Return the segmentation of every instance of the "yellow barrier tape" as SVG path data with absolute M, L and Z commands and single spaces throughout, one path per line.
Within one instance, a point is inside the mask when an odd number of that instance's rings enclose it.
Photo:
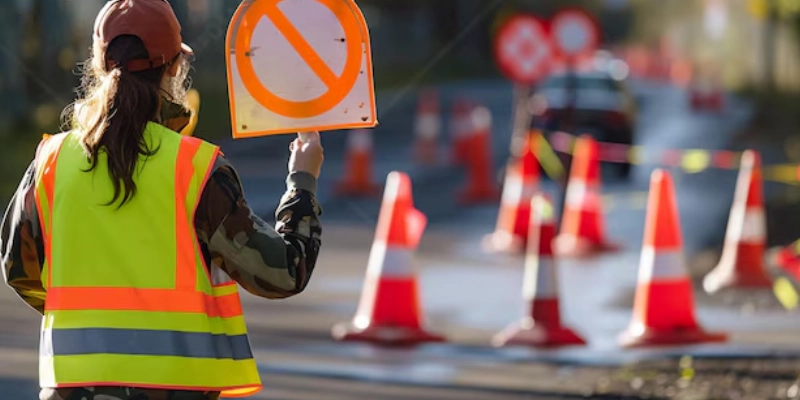
M 785 164 L 783 165 L 777 165 L 764 167 L 763 170 L 764 179 L 774 181 L 788 183 L 793 183 L 798 181 L 798 165 L 793 165 Z
M 710 166 L 711 157 L 708 151 L 702 150 L 690 150 L 683 154 L 681 164 L 681 168 L 688 173 L 698 173 L 703 171 Z
M 634 164 L 640 164 L 642 161 L 642 156 L 643 150 L 642 146 L 638 146 L 636 145 L 631 147 L 628 151 L 628 157 L 631 163 Z
M 695 174 L 714 168 L 718 169 L 735 170 L 739 168 L 743 152 L 724 150 L 686 149 L 657 149 L 658 156 L 648 155 L 645 160 L 644 147 L 640 145 L 630 145 L 627 150 L 627 162 L 634 164 L 641 164 L 645 163 L 663 165 L 669 167 L 679 167 L 684 173 Z M 767 181 L 800 186 L 800 164 L 780 164 L 776 165 L 762 165 L 763 179 Z M 555 147 L 546 147 L 551 152 L 559 152 L 572 155 L 577 136 L 564 132 L 554 132 L 558 137 L 554 141 Z M 601 152 L 600 159 L 610 162 L 622 162 L 621 160 L 615 159 L 605 160 Z M 659 155 L 664 158 L 659 160 Z
M 531 131 L 529 134 L 534 136 L 537 142 L 536 148 L 538 151 L 537 157 L 543 170 L 549 177 L 555 181 L 561 181 L 566 175 L 566 170 L 554 150 L 541 132 L 537 131 Z
M 792 283 L 788 278 L 782 277 L 778 277 L 773 284 L 773 292 L 778 300 L 787 310 L 791 310 L 797 307 L 800 302 L 800 296 Z

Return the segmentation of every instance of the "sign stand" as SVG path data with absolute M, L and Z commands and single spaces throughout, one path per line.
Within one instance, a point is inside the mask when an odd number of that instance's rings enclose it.
M 529 111 L 528 105 L 533 85 L 547 75 L 550 71 L 552 55 L 552 47 L 543 22 L 535 16 L 527 14 L 518 14 L 511 17 L 502 24 L 495 39 L 494 48 L 495 61 L 503 74 L 514 83 L 513 95 L 512 99 L 514 120 L 509 147 L 511 159 L 519 156 L 519 143 L 529 131 L 532 116 Z
M 592 57 L 599 44 L 599 25 L 591 15 L 578 8 L 566 8 L 556 14 L 551 22 L 551 33 L 557 52 L 565 63 L 567 79 L 568 102 L 566 119 L 567 130 L 573 132 L 578 129 L 576 121 L 577 91 L 577 80 L 578 64 L 581 57 Z M 560 221 L 566 200 L 566 192 L 571 164 L 570 160 L 564 180 L 560 186 L 558 216 Z

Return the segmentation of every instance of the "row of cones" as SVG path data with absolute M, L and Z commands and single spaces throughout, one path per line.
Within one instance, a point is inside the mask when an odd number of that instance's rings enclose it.
M 465 168 L 467 177 L 465 184 L 457 195 L 457 201 L 463 205 L 491 203 L 499 199 L 499 191 L 494 179 L 492 153 L 492 114 L 486 107 L 478 106 L 461 97 L 454 103 L 452 111 L 450 165 Z M 372 131 L 364 129 L 348 131 L 344 171 L 334 190 L 337 196 L 373 197 L 380 193 L 379 187 L 373 182 L 373 156 Z M 414 157 L 418 165 L 431 166 L 442 164 L 443 157 L 439 149 L 439 138 L 442 125 L 438 95 L 436 91 L 426 90 L 421 93 L 414 125 L 415 136 Z
M 766 226 L 760 156 L 755 151 L 747 150 L 743 155 L 728 224 L 724 249 L 718 266 L 706 276 L 703 285 L 706 292 L 713 293 L 726 288 L 767 288 L 772 285 L 764 264 L 766 241 Z M 577 141 L 565 199 L 564 210 L 559 233 L 553 243 L 555 254 L 561 257 L 586 257 L 619 250 L 619 246 L 608 239 L 606 233 L 601 192 L 600 162 L 598 156 L 598 144 L 591 136 L 583 135 Z M 524 145 L 521 157 L 512 161 L 507 170 L 496 230 L 486 238 L 485 247 L 490 251 L 510 253 L 522 253 L 530 233 L 527 222 L 530 217 L 532 195 L 538 190 L 539 170 L 535 156 L 535 133 Z
M 355 316 L 351 322 L 336 325 L 331 332 L 336 340 L 361 341 L 384 345 L 398 346 L 445 341 L 445 336 L 430 332 L 424 327 L 414 254 L 426 226 L 426 217 L 413 206 L 410 178 L 405 173 L 393 172 L 388 176 L 374 242 L 370 254 L 362 296 Z M 686 344 L 725 341 L 726 335 L 706 332 L 698 323 L 695 315 L 692 285 L 683 260 L 682 238 L 673 183 L 668 171 L 657 170 L 652 174 L 638 281 L 630 326 L 620 337 L 621 346 L 628 347 Z M 526 251 L 523 296 L 527 310 L 526 315 L 496 335 L 491 342 L 496 346 L 521 345 L 537 347 L 550 347 L 586 344 L 585 338 L 561 322 L 555 244 L 558 240 L 552 202 L 543 193 L 532 194 Z

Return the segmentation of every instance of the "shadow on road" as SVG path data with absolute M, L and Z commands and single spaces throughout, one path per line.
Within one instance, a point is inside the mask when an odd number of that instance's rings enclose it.
M 28 379 L 0 378 L 0 393 L 2 393 L 1 398 L 11 400 L 34 400 L 39 398 L 38 396 L 40 388 L 37 381 Z

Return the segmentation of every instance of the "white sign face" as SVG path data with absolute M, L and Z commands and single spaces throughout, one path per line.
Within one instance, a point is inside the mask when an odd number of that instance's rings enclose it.
M 234 138 L 261 136 L 306 131 L 374 127 L 377 123 L 368 28 L 361 12 L 352 0 L 257 0 L 243 2 L 232 19 L 227 38 L 229 91 Z
M 553 20 L 553 35 L 556 44 L 564 55 L 573 56 L 595 50 L 592 48 L 596 45 L 597 37 L 596 29 L 591 19 L 582 13 L 567 11 L 559 14 Z

